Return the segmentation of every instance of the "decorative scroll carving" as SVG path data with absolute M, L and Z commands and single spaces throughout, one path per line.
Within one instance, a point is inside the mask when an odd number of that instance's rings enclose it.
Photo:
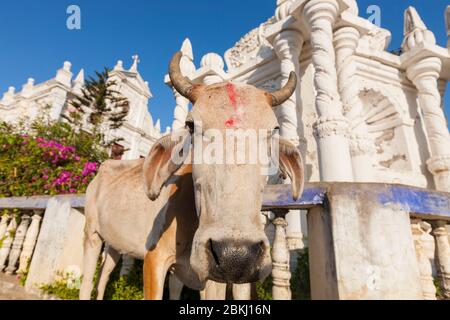
M 272 51 L 272 47 L 265 38 L 264 33 L 266 27 L 271 24 L 275 23 L 275 18 L 273 17 L 266 22 L 262 24 L 245 35 L 236 43 L 234 47 L 228 50 L 225 54 L 225 58 L 228 69 L 233 69 L 238 68 L 246 63 L 251 60 L 259 56 L 259 57 L 263 58 L 269 55 Z
M 349 137 L 349 124 L 348 120 L 342 117 L 320 117 L 314 125 L 314 133 L 316 137 L 320 139 L 331 136 L 336 136 L 334 135 L 345 137 Z

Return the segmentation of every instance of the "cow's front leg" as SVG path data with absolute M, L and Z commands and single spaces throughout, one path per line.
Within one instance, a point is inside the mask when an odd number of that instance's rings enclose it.
M 162 300 L 163 296 L 165 280 L 166 275 L 169 268 L 173 262 L 171 258 L 163 254 L 157 249 L 147 253 L 144 260 L 143 274 L 144 286 L 144 300 Z

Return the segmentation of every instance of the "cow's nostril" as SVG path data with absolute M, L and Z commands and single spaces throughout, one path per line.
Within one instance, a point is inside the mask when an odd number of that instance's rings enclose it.
M 210 239 L 209 242 L 209 251 L 210 251 L 217 266 L 220 264 L 219 261 L 219 257 L 218 257 L 216 252 L 214 248 L 214 243 L 212 239 Z

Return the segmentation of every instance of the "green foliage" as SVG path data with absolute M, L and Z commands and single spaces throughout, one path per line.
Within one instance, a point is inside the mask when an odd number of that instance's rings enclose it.
M 0 121 L 0 197 L 47 195 L 53 195 L 71 193 L 83 193 L 94 176 L 98 167 L 98 163 L 106 159 L 108 155 L 105 149 L 94 136 L 83 133 L 76 134 L 72 128 L 66 123 L 52 121 L 42 117 L 33 121 L 27 129 L 22 122 L 14 126 Z
M 291 282 L 292 300 L 311 300 L 310 286 L 309 265 L 309 260 L 308 249 L 300 250 L 297 256 L 297 266 L 295 270 L 292 274 Z M 273 300 L 272 291 L 273 284 L 271 275 L 263 282 L 257 282 L 256 286 L 257 300 Z
M 117 85 L 116 81 L 110 79 L 109 71 L 106 67 L 103 72 L 96 72 L 96 78 L 90 77 L 86 82 L 81 91 L 81 95 L 75 97 L 71 104 L 68 115 L 63 116 L 75 127 L 78 127 L 80 132 L 82 125 L 85 120 L 89 125 L 93 135 L 99 138 L 104 146 L 111 146 L 122 139 L 114 139 L 107 141 L 105 136 L 102 132 L 101 128 L 117 129 L 122 126 L 128 113 L 130 108 L 128 99 L 122 96 L 118 91 L 114 89 Z
M 128 276 L 120 276 L 120 264 L 115 269 L 111 275 L 110 280 L 106 288 L 105 293 L 105 300 L 142 300 L 144 296 L 143 293 L 143 276 L 142 272 L 143 268 L 143 262 L 137 259 L 133 268 Z
M 273 300 L 272 291 L 272 287 L 273 285 L 271 276 L 269 276 L 264 282 L 260 282 L 260 281 L 256 283 L 256 289 L 257 299 L 260 300 Z
M 444 300 L 444 298 L 442 294 L 441 282 L 439 278 L 435 278 L 434 277 L 433 282 L 436 288 L 436 298 L 439 300 Z
M 79 289 L 75 288 L 69 288 L 66 281 L 62 279 L 55 281 L 53 284 L 49 285 L 44 285 L 39 288 L 45 293 L 59 298 L 65 300 L 78 300 L 79 298 Z
M 310 282 L 309 265 L 309 256 L 308 249 L 304 249 L 299 252 L 297 258 L 297 267 L 295 271 L 292 276 L 291 284 L 292 292 L 292 296 L 294 300 L 311 300 Z

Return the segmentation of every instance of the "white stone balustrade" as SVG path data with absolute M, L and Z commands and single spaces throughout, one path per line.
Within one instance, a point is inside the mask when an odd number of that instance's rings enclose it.
M 25 239 L 30 221 L 31 220 L 30 216 L 25 214 L 21 216 L 21 221 L 15 233 L 14 241 L 13 241 L 11 249 L 9 256 L 8 266 L 6 269 L 6 274 L 12 274 L 16 271 L 23 244 Z

